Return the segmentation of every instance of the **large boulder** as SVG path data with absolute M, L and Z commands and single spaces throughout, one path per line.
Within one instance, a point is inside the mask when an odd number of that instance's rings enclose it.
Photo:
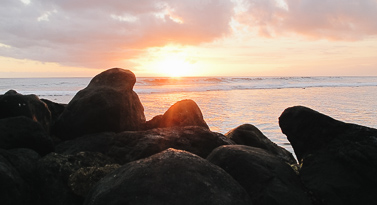
M 9 118 L 0 119 L 0 148 L 3 149 L 26 148 L 29 148 L 37 152 L 42 156 L 54 151 L 54 146 L 52 140 L 40 123 L 36 122 L 29 118 L 22 116 Z
M 14 90 L 10 90 L 3 95 L 0 95 L 0 119 L 8 118 L 13 117 L 24 116 L 29 118 L 41 124 L 46 131 L 49 132 L 51 116 L 51 114 L 46 104 L 42 101 L 35 95 L 23 95 L 18 93 Z
M 245 190 L 230 176 L 222 169 L 195 155 L 187 152 L 173 149 L 169 149 L 148 158 L 128 163 L 105 177 L 92 189 L 88 195 L 84 204 L 89 205 L 99 205 L 106 204 L 111 205 L 126 204 L 141 205 L 148 204 L 153 205 L 172 204 L 193 205 L 191 204 L 204 205 L 222 205 L 235 204 L 239 205 L 243 204 L 248 205 L 252 204 Z
M 332 118 L 309 108 L 302 106 L 296 106 L 285 109 L 279 118 L 279 124 L 283 133 L 286 135 L 291 144 L 298 159 L 300 160 L 322 148 L 327 146 L 329 142 L 335 139 L 339 139 L 361 141 L 369 140 L 369 136 L 377 137 L 377 129 L 362 126 L 343 122 Z
M 192 126 L 199 126 L 204 128 L 209 129 L 208 125 L 204 120 L 202 113 L 198 105 L 192 100 L 186 99 L 187 100 L 182 100 L 176 103 L 169 108 L 163 115 L 159 115 L 155 117 L 151 120 L 146 123 L 146 128 L 149 129 L 157 128 L 174 127 L 179 126 L 177 127 Z
M 64 111 L 57 120 L 54 127 L 54 134 L 64 140 L 73 139 L 86 134 L 105 132 L 119 132 L 127 130 L 139 130 L 144 126 L 145 122 L 144 109 L 137 94 L 132 90 L 137 78 L 131 71 L 118 68 L 114 68 L 103 72 L 94 77 L 86 88 L 78 92 L 69 103 Z
M 114 159 L 117 163 L 122 164 L 132 161 L 150 156 L 169 148 L 174 148 L 188 151 L 205 158 L 209 154 L 218 146 L 225 145 L 234 144 L 234 142 L 228 139 L 222 134 L 210 131 L 202 127 L 194 127 L 188 126 L 184 127 L 162 128 L 144 131 L 127 131 L 119 133 L 103 133 L 84 136 L 76 139 L 64 142 L 55 147 L 58 153 L 69 154 L 74 154 L 83 151 L 100 152 Z
M 254 204 L 267 205 L 285 205 L 298 204 L 303 205 L 308 204 L 312 204 L 311 200 L 305 192 L 298 176 L 292 168 L 277 157 L 265 150 L 259 148 L 242 145 L 229 145 L 216 148 L 207 158 L 207 160 L 222 168 L 244 187 L 252 199 Z
M 375 175 L 377 172 L 377 129 L 370 128 L 354 124 L 345 123 L 337 120 L 306 107 L 298 106 L 285 109 L 279 119 L 279 123 L 282 130 L 287 136 L 292 145 L 297 156 L 301 161 L 300 177 L 307 188 L 317 197 L 319 201 L 325 204 L 375 204 L 377 200 L 376 192 L 377 194 L 377 179 Z
M 38 180 L 39 200 L 37 204 L 46 205 L 54 204 L 59 205 L 66 205 L 64 204 L 77 205 L 82 204 L 84 200 L 84 196 L 78 193 L 76 188 L 79 186 L 86 187 L 81 180 L 80 182 L 70 179 L 71 175 L 73 175 L 79 170 L 83 168 L 96 168 L 100 169 L 109 164 L 113 164 L 113 161 L 109 158 L 99 153 L 82 152 L 74 155 L 65 155 L 54 153 L 47 155 L 39 160 L 37 166 L 37 175 L 35 176 Z M 94 184 L 92 181 L 88 180 L 86 182 L 92 185 Z M 86 177 L 90 178 L 91 174 Z
M 256 127 L 250 124 L 243 124 L 225 134 L 225 136 L 232 140 L 237 144 L 250 146 L 260 148 L 276 156 L 284 161 L 289 164 L 297 164 L 296 160 L 290 152 L 274 143 L 269 139 Z

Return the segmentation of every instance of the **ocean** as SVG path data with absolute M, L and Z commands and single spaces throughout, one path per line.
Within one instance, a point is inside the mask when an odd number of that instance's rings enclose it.
M 278 126 L 278 118 L 285 108 L 297 105 L 303 105 L 342 121 L 377 128 L 377 77 L 369 77 L 195 77 L 173 78 L 137 78 L 134 90 L 138 95 L 144 107 L 147 120 L 159 114 L 163 114 L 168 108 L 176 102 L 185 99 L 193 99 L 201 109 L 205 120 L 212 131 L 219 132 L 224 134 L 237 126 L 247 123 L 252 124 L 260 129 L 266 136 L 279 145 L 293 152 L 287 139 Z M 22 94 L 34 94 L 40 97 L 59 103 L 68 103 L 78 91 L 87 86 L 92 78 L 26 78 L 8 79 L 2 78 L 0 82 L 0 94 L 12 89 Z

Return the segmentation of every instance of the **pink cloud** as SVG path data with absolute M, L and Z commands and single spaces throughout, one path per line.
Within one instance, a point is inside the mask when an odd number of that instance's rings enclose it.
M 250 27 L 258 29 L 263 36 L 277 36 L 282 34 L 293 33 L 304 35 L 308 37 L 316 39 L 323 38 L 335 40 L 357 40 L 368 36 L 377 34 L 377 0 L 328 0 L 324 1 L 318 0 L 284 0 L 285 7 L 273 0 L 244 0 L 244 4 L 248 5 L 247 10 L 239 14 L 238 18 L 241 22 Z

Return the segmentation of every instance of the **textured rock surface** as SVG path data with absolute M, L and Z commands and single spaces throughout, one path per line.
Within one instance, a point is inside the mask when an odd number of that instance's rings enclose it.
M 63 142 L 56 147 L 57 153 L 74 154 L 83 151 L 100 152 L 114 159 L 117 163 L 122 164 L 132 161 L 150 156 L 169 148 L 174 148 L 188 151 L 205 158 L 212 150 L 219 146 L 224 145 L 234 144 L 234 142 L 228 139 L 223 135 L 218 133 L 212 132 L 202 127 L 192 127 L 188 126 L 184 127 L 162 128 L 145 131 L 127 131 L 119 133 L 103 133 L 85 136 L 74 140 Z
M 139 130 L 144 126 L 145 122 L 144 109 L 137 94 L 132 90 L 137 78 L 131 71 L 118 68 L 114 68 L 103 72 L 94 77 L 86 88 L 78 92 L 69 103 L 64 111 L 55 124 L 54 129 L 55 134 L 64 140 L 73 139 L 86 134 L 105 132 L 118 132 L 128 130 Z
M 48 205 L 52 204 L 61 205 L 69 204 L 73 205 L 77 204 L 82 204 L 84 200 L 84 197 L 76 194 L 69 185 L 69 177 L 81 168 L 90 167 L 102 167 L 108 164 L 113 164 L 113 161 L 99 153 L 82 152 L 74 155 L 63 155 L 55 153 L 52 153 L 46 156 L 39 160 L 38 165 L 37 171 L 38 175 L 40 199 L 38 204 Z
M 129 163 L 125 165 L 103 178 L 90 192 L 84 204 L 89 205 L 106 204 L 110 205 L 117 204 L 132 204 L 136 205 L 153 204 L 180 204 L 184 205 L 201 204 L 205 205 L 246 204 L 250 205 L 251 202 L 245 190 L 230 176 L 222 169 L 197 156 L 187 152 L 171 149 L 169 149 L 163 152 L 144 159 Z
M 102 167 L 84 167 L 79 169 L 75 172 L 69 176 L 68 184 L 70 188 L 76 195 L 85 197 L 91 188 L 101 179 L 111 172 L 119 168 L 121 166 L 117 164 L 110 164 Z
M 297 163 L 295 159 L 291 153 L 285 149 L 279 146 L 274 143 L 263 134 L 259 129 L 254 126 L 250 124 L 243 124 L 225 134 L 225 136 L 232 140 L 236 143 L 240 145 L 246 145 L 263 149 L 268 152 L 276 156 L 286 162 L 290 164 L 295 164 Z
M 222 146 L 214 150 L 207 158 L 207 160 L 222 168 L 244 187 L 252 199 L 254 204 L 277 205 L 282 205 L 301 204 L 299 205 L 311 204 L 311 201 L 305 192 L 298 176 L 289 165 L 285 163 L 277 157 L 262 149 L 243 145 L 230 145 L 226 146 Z

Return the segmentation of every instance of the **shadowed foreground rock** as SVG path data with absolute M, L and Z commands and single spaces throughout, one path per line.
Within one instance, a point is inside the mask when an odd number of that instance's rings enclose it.
M 26 148 L 29 148 L 37 152 L 42 156 L 54 151 L 53 141 L 52 140 L 40 123 L 34 121 L 27 117 L 22 116 L 18 117 L 14 117 L 10 118 L 0 119 L 0 148 L 3 149 Z
M 372 128 L 342 122 L 308 108 L 300 106 L 285 109 L 279 119 L 279 123 L 283 133 L 287 135 L 299 160 L 302 160 L 302 167 L 300 171 L 300 176 L 305 186 L 317 196 L 319 202 L 326 204 L 375 204 L 377 200 L 377 179 L 375 174 L 377 173 L 377 130 Z
M 37 189 L 38 180 L 35 179 L 37 164 L 40 157 L 37 153 L 32 150 L 28 149 L 20 149 L 6 150 L 0 149 L 0 196 L 1 204 L 37 204 L 38 194 L 39 194 Z
M 99 153 L 82 152 L 74 155 L 63 155 L 55 153 L 51 153 L 38 161 L 37 175 L 39 183 L 38 187 L 40 195 L 39 204 L 44 205 L 49 205 L 53 204 L 58 205 L 64 205 L 68 204 L 73 205 L 79 205 L 83 203 L 84 199 L 82 195 L 75 193 L 79 190 L 75 189 L 80 186 L 80 182 L 70 180 L 70 176 L 74 174 L 80 169 L 89 167 L 94 168 L 94 167 L 99 168 L 106 166 L 108 164 L 113 164 L 113 161 L 107 157 Z M 88 184 L 93 183 L 88 180 Z
M 169 148 L 174 148 L 188 151 L 204 158 L 213 151 L 212 150 L 219 146 L 224 145 L 234 144 L 234 142 L 228 139 L 223 135 L 218 133 L 212 132 L 207 129 L 200 127 L 188 127 L 161 128 L 145 131 L 127 131 L 119 133 L 102 133 L 81 137 L 74 140 L 63 142 L 56 147 L 58 153 L 73 154 L 83 151 L 100 152 L 114 159 L 117 163 L 122 164 L 132 161 L 150 156 Z
M 243 145 L 227 145 L 215 149 L 207 158 L 207 160 L 222 168 L 244 187 L 252 199 L 254 204 L 263 205 L 290 205 L 294 204 L 307 205 L 311 204 L 311 201 L 305 192 L 299 178 L 290 166 L 275 156 L 262 149 Z
M 175 204 L 190 205 L 194 204 L 199 205 L 225 205 L 234 204 L 240 205 L 244 204 L 250 205 L 252 204 L 245 190 L 230 176 L 222 169 L 195 155 L 190 153 L 173 149 L 169 149 L 148 158 L 132 162 L 125 165 L 103 178 L 90 192 L 84 204 L 89 205 L 101 205 L 105 204 L 112 205 L 124 204 L 143 205 L 148 204 L 152 205 Z
M 176 103 L 167 110 L 163 115 L 159 115 L 155 117 L 151 120 L 146 123 L 146 129 L 172 127 L 197 126 L 202 127 L 208 129 L 210 129 L 205 121 L 204 121 L 202 113 L 200 109 L 196 103 L 192 100 L 186 99 L 187 100 L 182 100 Z
M 86 134 L 105 132 L 119 132 L 127 130 L 140 130 L 145 123 L 144 109 L 137 94 L 132 90 L 137 78 L 131 71 L 118 68 L 114 68 L 105 71 L 94 77 L 86 88 L 78 92 L 69 103 L 62 114 L 55 123 L 54 130 L 54 134 L 64 140 L 73 139 Z
M 268 152 L 276 156 L 284 161 L 289 164 L 297 164 L 296 160 L 290 152 L 274 143 L 263 134 L 259 129 L 254 126 L 250 124 L 244 124 L 242 125 L 237 127 L 225 134 L 225 136 L 232 140 L 237 144 L 241 145 L 245 145 L 259 148 L 263 149 Z

